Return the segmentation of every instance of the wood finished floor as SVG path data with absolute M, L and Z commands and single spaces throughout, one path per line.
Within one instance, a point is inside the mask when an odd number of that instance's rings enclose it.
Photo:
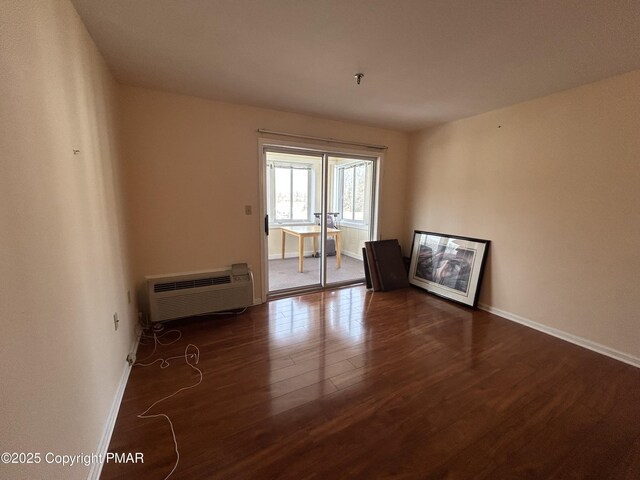
M 242 316 L 202 318 L 171 325 L 182 330 L 183 338 L 175 344 L 159 348 L 159 356 L 181 355 L 189 342 L 200 347 L 204 383 L 157 406 L 151 413 L 167 412 L 174 424 L 181 458 L 173 479 L 301 479 L 372 478 L 603 479 L 640 479 L 640 370 L 493 315 L 456 306 L 415 289 L 373 293 L 357 287 L 275 301 L 251 308 Z M 135 417 L 159 398 L 196 381 L 198 375 L 181 361 L 174 361 L 168 369 L 133 367 L 108 451 L 144 453 L 144 464 L 105 464 L 101 478 L 163 479 L 173 466 L 175 455 L 169 427 L 164 419 L 139 419 Z M 150 353 L 148 345 L 139 347 L 138 359 Z

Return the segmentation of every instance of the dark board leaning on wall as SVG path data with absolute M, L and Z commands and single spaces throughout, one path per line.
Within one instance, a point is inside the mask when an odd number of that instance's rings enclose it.
M 373 286 L 372 284 L 370 271 L 368 263 L 366 248 L 363 247 L 362 250 L 363 260 L 363 264 L 365 276 L 365 280 L 366 286 L 367 289 L 371 289 Z
M 365 242 L 365 248 L 368 266 L 374 291 L 386 291 L 409 287 L 409 282 L 404 266 L 401 248 L 397 239 L 385 240 Z

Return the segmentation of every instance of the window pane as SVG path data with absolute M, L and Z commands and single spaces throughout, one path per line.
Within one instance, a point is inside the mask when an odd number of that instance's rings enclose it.
M 353 167 L 343 169 L 343 187 L 342 210 L 342 215 L 343 219 L 348 220 L 354 220 L 352 204 L 353 206 L 353 184 L 354 176 L 353 178 L 354 171 Z
M 292 218 L 299 220 L 308 220 L 309 180 L 309 170 L 303 169 L 292 169 L 293 179 L 293 213 Z
M 275 196 L 275 214 L 276 220 L 291 219 L 291 183 L 290 181 L 291 169 L 287 168 L 281 168 L 275 167 L 275 174 L 274 188 Z
M 365 190 L 366 182 L 366 169 L 365 165 L 360 165 L 355 168 L 355 181 L 354 204 L 354 209 L 353 216 L 354 220 L 364 221 Z

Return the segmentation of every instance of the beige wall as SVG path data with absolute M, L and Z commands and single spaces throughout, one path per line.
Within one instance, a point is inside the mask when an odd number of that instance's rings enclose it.
M 362 259 L 362 248 L 364 247 L 364 243 L 369 240 L 369 230 L 366 228 L 358 228 L 341 225 L 340 228 L 342 232 L 341 244 L 343 253 L 347 255 L 358 259 Z M 404 237 L 404 235 L 397 237 L 400 239 Z M 408 249 L 405 255 L 409 255 Z
M 127 269 L 117 175 L 117 147 L 114 132 L 115 84 L 72 6 L 66 1 L 4 0 L 0 17 L 0 257 L 0 316 L 2 337 L 0 355 L 0 424 L 2 451 L 74 454 L 96 452 L 125 364 L 125 359 L 133 340 L 133 305 L 127 304 Z M 0 464 L 0 478 L 87 478 L 87 466 L 59 467 L 46 464 L 44 460 L 39 465 L 21 466 Z M 117 311 L 121 319 L 119 331 L 114 330 L 112 315 Z
M 379 231 L 382 238 L 401 237 L 404 233 L 404 188 L 408 135 L 404 133 L 374 128 L 302 115 L 230 104 L 133 87 L 123 87 L 121 99 L 123 144 L 127 198 L 132 221 L 129 227 L 134 251 L 136 280 L 141 283 L 145 275 L 180 272 L 224 267 L 236 262 L 247 262 L 252 266 L 257 280 L 256 298 L 261 294 L 261 263 L 260 255 L 263 239 L 263 217 L 259 210 L 259 187 L 258 128 L 389 145 L 383 164 Z M 244 215 L 244 205 L 253 206 L 253 216 Z
M 406 232 L 419 229 L 490 239 L 492 243 L 487 272 L 480 302 L 640 358 L 640 293 L 640 70 L 631 73 L 417 133 L 411 136 L 410 187 L 406 202 L 410 207 Z M 405 245 L 410 246 L 411 238 L 405 237 Z

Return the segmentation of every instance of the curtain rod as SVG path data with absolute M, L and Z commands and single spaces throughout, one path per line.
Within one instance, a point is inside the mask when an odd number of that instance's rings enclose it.
M 258 129 L 257 131 L 258 133 L 282 136 L 327 142 L 340 144 L 347 145 L 365 147 L 373 149 L 382 150 L 386 150 L 389 148 L 385 145 L 377 145 L 357 142 L 340 140 L 332 138 L 327 138 L 312 136 L 289 133 L 283 132 L 273 131 L 265 129 Z

